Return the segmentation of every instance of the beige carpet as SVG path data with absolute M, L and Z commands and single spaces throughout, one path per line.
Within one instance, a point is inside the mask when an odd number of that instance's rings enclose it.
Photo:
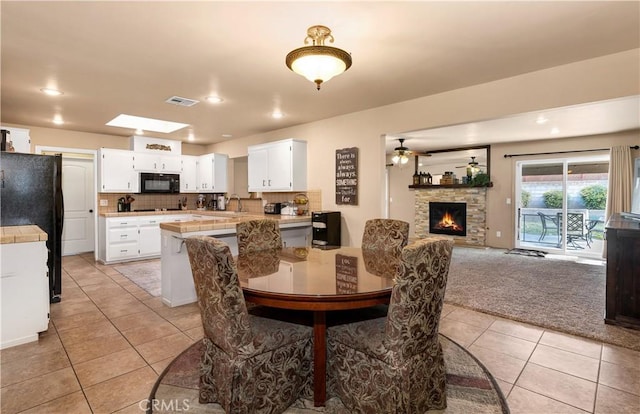
M 468 248 L 456 246 L 454 250 L 444 302 L 510 319 L 585 337 L 640 351 L 640 331 L 604 324 L 606 267 L 602 266 L 577 263 L 570 261 L 539 257 L 505 254 L 506 250 Z

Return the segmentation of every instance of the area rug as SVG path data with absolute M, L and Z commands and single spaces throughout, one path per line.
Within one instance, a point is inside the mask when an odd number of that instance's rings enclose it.
M 510 249 L 505 252 L 507 254 L 515 254 L 519 255 L 544 258 L 546 256 L 546 252 L 538 250 L 529 249 L 513 248 L 514 249 Z
M 447 376 L 447 409 L 433 412 L 454 414 L 484 413 L 488 414 L 495 413 L 508 414 L 509 410 L 506 401 L 494 379 L 480 362 L 463 348 L 444 336 L 440 335 L 445 361 Z M 198 341 L 170 363 L 159 377 L 151 392 L 149 399 L 151 403 L 147 413 L 164 413 L 182 411 L 190 413 L 225 413 L 219 404 L 199 404 L 198 397 L 199 363 L 203 348 L 202 342 Z M 285 413 L 290 414 L 319 413 L 349 414 L 349 410 L 344 407 L 338 397 L 328 399 L 326 407 L 314 407 L 312 400 L 298 399 Z
M 161 264 L 160 260 L 151 260 L 148 261 L 122 265 L 114 267 L 116 271 L 117 271 L 154 297 L 161 296 Z
M 455 246 L 447 283 L 445 302 L 451 304 L 494 315 L 604 342 L 640 351 L 640 331 L 604 324 L 606 267 L 556 259 L 504 254 L 505 250 L 468 248 Z

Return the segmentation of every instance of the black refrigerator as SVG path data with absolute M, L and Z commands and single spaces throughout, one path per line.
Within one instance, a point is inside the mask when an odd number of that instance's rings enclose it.
M 48 251 L 49 285 L 50 302 L 60 302 L 61 284 L 62 233 L 64 213 L 62 187 L 62 159 L 61 155 L 53 156 L 6 152 L 0 152 L 0 226 L 36 225 L 48 234 L 48 239 L 46 243 Z

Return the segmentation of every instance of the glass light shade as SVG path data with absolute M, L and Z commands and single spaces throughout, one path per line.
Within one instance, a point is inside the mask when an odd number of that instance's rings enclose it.
M 409 163 L 408 162 L 409 160 L 407 156 L 406 155 L 402 155 L 400 159 L 400 163 L 403 164 Z
M 317 80 L 324 82 L 329 80 L 336 75 L 340 74 L 346 70 L 346 65 L 344 61 L 332 55 L 326 54 L 317 54 L 317 50 L 312 53 L 314 54 L 303 54 L 291 63 L 291 69 L 295 72 L 303 76 L 311 82 L 317 82 Z

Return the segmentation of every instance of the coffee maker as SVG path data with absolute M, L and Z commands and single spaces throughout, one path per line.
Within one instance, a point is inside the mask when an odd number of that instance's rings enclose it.
M 206 196 L 203 194 L 199 194 L 196 201 L 196 209 L 199 210 L 205 210 L 206 202 Z

